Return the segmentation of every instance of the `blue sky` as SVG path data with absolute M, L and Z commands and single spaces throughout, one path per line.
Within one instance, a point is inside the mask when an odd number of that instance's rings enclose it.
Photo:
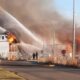
M 55 6 L 59 12 L 59 13 L 63 15 L 64 13 L 65 15 L 63 16 L 67 17 L 72 18 L 73 10 L 73 0 L 55 0 Z M 75 10 L 77 18 L 79 15 L 80 17 L 80 0 L 75 0 Z

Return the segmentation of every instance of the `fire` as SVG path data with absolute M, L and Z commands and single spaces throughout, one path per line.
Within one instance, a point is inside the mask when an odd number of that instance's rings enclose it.
M 10 44 L 14 41 L 13 37 L 9 38 L 8 40 Z
M 12 33 L 8 33 L 7 36 L 7 38 L 10 44 L 14 42 L 16 39 L 16 38 Z
M 75 50 L 76 48 L 76 53 L 79 53 L 80 51 L 80 36 L 77 36 L 76 39 Z M 72 44 L 71 43 L 67 43 L 67 45 L 66 49 L 67 53 L 70 53 L 68 54 L 72 53 Z
M 78 54 L 80 51 L 80 36 L 77 36 L 76 41 L 76 50 Z
M 77 40 L 78 44 L 80 44 L 80 36 L 76 38 L 78 39 Z

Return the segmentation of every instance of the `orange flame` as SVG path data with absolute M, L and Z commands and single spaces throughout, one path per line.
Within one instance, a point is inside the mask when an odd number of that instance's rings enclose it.
M 78 39 L 77 40 L 78 44 L 80 44 L 80 36 L 76 38 Z
M 16 41 L 16 37 L 12 34 L 10 32 L 7 36 L 8 41 L 10 44 L 14 42 L 15 39 Z

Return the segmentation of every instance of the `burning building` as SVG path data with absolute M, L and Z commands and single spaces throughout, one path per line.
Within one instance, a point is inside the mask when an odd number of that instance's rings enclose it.
M 9 47 L 8 60 L 17 60 L 18 58 L 18 54 L 19 52 L 17 44 L 18 43 L 15 35 L 14 35 L 10 32 L 6 32 L 6 35 L 8 36 L 6 36 L 9 43 Z
M 0 27 L 0 58 L 3 59 L 7 59 L 8 57 L 8 60 L 16 60 L 17 59 L 18 49 L 17 44 L 16 46 L 17 41 L 16 38 L 12 33 L 8 32 L 4 29 Z

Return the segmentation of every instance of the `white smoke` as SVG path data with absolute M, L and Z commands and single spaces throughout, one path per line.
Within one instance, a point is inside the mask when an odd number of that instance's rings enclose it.
M 6 30 L 0 26 L 0 32 L 1 34 L 5 32 L 6 32 Z
M 32 40 L 33 40 L 37 43 L 42 45 L 42 43 L 41 39 L 35 36 L 28 28 L 24 27 L 24 25 L 20 23 L 17 19 L 12 16 L 7 12 L 2 9 L 0 9 L 0 22 L 1 24 L 0 25 L 4 28 L 15 33 L 15 35 L 17 35 L 19 39 L 23 39 L 20 37 L 24 36 L 26 40 L 26 35 L 32 38 Z M 21 36 L 18 35 L 19 33 L 20 35 Z

